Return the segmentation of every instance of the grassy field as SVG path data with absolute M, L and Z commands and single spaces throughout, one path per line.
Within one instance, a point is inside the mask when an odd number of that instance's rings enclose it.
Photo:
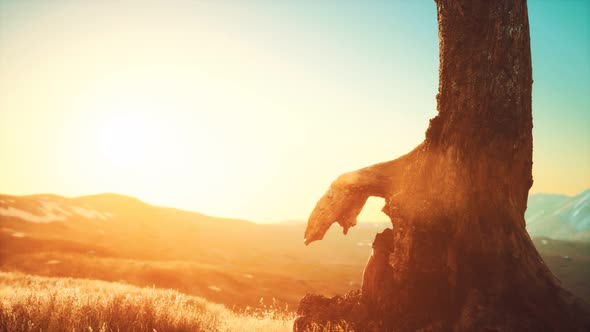
M 211 217 L 191 212 L 152 206 L 130 198 L 113 195 L 100 195 L 95 197 L 72 199 L 49 196 L 16 197 L 0 195 L 0 208 L 11 209 L 37 216 L 58 215 L 68 219 L 49 223 L 29 222 L 20 218 L 0 215 L 0 271 L 9 271 L 41 276 L 82 278 L 125 283 L 143 287 L 172 288 L 184 293 L 205 298 L 212 302 L 224 304 L 231 309 L 257 305 L 260 298 L 278 300 L 294 309 L 305 293 L 320 293 L 331 296 L 359 288 L 364 266 L 371 252 L 370 244 L 376 233 L 386 226 L 360 224 L 345 237 L 340 229 L 333 228 L 323 241 L 307 247 L 303 244 L 304 224 L 291 225 L 285 224 L 262 225 L 244 221 Z M 88 217 L 74 213 L 81 207 L 98 213 L 113 215 L 105 220 Z
M 330 229 L 323 240 L 306 247 L 302 242 L 305 223 L 291 223 L 261 225 L 243 221 L 211 217 L 191 212 L 152 206 L 131 198 L 114 195 L 103 195 L 71 199 L 48 195 L 17 197 L 0 195 L 0 208 L 18 210 L 21 215 L 43 219 L 58 214 L 67 220 L 46 223 L 28 222 L 19 217 L 0 215 L 0 272 L 0 306 L 0 331 L 91 331 L 131 330 L 142 331 L 283 331 L 291 330 L 293 314 L 301 298 L 308 292 L 332 296 L 359 288 L 375 234 L 392 224 L 360 223 L 345 236 L 338 226 Z M 533 238 L 534 243 L 547 265 L 569 291 L 590 303 L 590 243 L 558 241 L 546 238 Z M 81 208 L 111 216 L 103 220 L 75 214 Z M 261 299 L 274 301 L 272 306 L 260 305 Z
M 291 331 L 294 316 L 282 307 L 261 303 L 259 307 L 246 309 L 240 313 L 233 312 L 218 304 L 214 304 L 198 297 L 186 295 L 177 291 L 152 288 L 142 288 L 123 284 L 83 279 L 38 277 L 19 273 L 0 272 L 0 331 L 150 331 Z

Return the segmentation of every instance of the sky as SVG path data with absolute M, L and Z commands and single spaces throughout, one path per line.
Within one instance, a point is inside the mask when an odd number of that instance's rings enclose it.
M 0 193 L 11 194 L 55 193 L 70 196 L 112 192 L 134 196 L 153 204 L 171 206 L 213 215 L 265 222 L 306 219 L 319 198 L 339 174 L 403 155 L 422 141 L 430 118 L 436 115 L 435 97 L 438 86 L 438 39 L 435 1 L 62 1 L 0 0 Z M 530 191 L 574 195 L 590 187 L 590 1 L 529 1 L 533 79 L 534 186 Z M 372 198 L 359 220 L 376 221 L 386 219 L 379 211 L 383 202 Z

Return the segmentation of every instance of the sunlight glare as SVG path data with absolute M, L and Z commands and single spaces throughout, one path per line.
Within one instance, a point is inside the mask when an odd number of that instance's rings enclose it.
M 121 115 L 116 115 L 108 120 L 101 128 L 99 137 L 100 145 L 100 156 L 108 163 L 112 166 L 118 168 L 129 168 L 138 167 L 150 161 L 148 145 L 151 145 L 150 132 L 154 132 L 150 126 L 143 118 L 130 116 L 129 114 L 123 114 Z

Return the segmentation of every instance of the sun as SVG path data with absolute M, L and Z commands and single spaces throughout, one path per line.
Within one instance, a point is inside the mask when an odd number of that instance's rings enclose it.
M 71 106 L 72 116 L 63 127 L 60 149 L 68 163 L 62 172 L 70 177 L 74 174 L 80 179 L 75 185 L 87 187 L 89 192 L 103 191 L 124 193 L 148 201 L 198 209 L 212 213 L 238 215 L 232 213 L 251 204 L 254 195 L 263 190 L 265 184 L 270 182 L 279 169 L 279 162 L 270 154 L 280 150 L 269 139 L 266 130 L 256 130 L 256 124 L 251 117 L 241 112 L 230 117 L 231 111 L 249 107 L 230 99 L 227 103 L 205 89 L 194 88 L 190 95 L 178 89 L 169 89 L 152 81 L 129 77 L 115 77 L 97 84 L 78 96 Z M 225 199 L 234 195 L 239 196 L 229 209 Z M 246 189 L 245 193 L 239 193 L 233 189 L 237 187 Z M 175 86 L 173 81 L 168 86 Z
M 126 170 L 135 172 L 148 169 L 158 169 L 163 161 L 162 154 L 168 157 L 174 146 L 179 144 L 174 139 L 178 130 L 174 129 L 174 124 L 167 120 L 166 103 L 156 100 L 153 95 L 119 91 L 117 93 L 96 96 L 88 104 L 92 105 L 92 111 L 95 116 L 94 121 L 90 126 L 95 132 L 95 153 L 103 167 L 116 171 Z
M 142 167 L 150 161 L 150 145 L 153 146 L 151 133 L 157 132 L 151 123 L 145 117 L 140 114 L 120 113 L 113 115 L 101 126 L 99 136 L 99 153 L 102 159 L 112 167 L 124 169 Z

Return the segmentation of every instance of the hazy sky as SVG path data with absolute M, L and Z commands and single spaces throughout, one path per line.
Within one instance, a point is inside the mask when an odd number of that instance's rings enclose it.
M 235 217 L 264 222 L 306 218 L 319 198 L 338 174 L 405 154 L 423 140 L 429 119 L 436 114 L 435 97 L 438 85 L 438 51 L 435 1 L 52 1 L 0 0 L 0 192 L 9 194 L 56 193 L 71 196 L 104 192 L 116 192 L 135 196 L 154 204 L 174 206 L 220 216 Z M 590 187 L 590 1 L 529 1 L 533 63 L 534 191 L 575 194 Z M 379 202 L 374 200 L 361 219 L 378 220 Z

